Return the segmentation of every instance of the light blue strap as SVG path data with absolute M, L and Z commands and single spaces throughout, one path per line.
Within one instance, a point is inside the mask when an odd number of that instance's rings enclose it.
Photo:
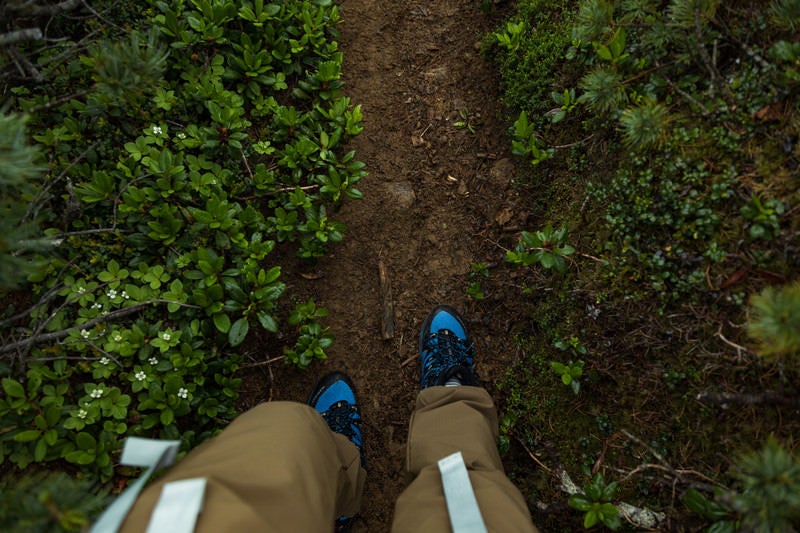
M 111 504 L 92 527 L 90 533 L 113 533 L 118 530 L 134 503 L 144 485 L 153 473 L 157 470 L 170 465 L 174 462 L 181 441 L 165 441 L 132 437 L 127 437 L 121 459 L 121 464 L 129 466 L 143 467 L 148 469 Z
M 438 461 L 438 466 L 441 474 L 444 493 L 453 533 L 488 533 L 482 517 L 461 452 L 457 452 Z
M 206 484 L 206 478 L 191 478 L 168 483 L 163 486 L 161 494 L 152 514 L 146 533 L 192 533 L 202 508 Z

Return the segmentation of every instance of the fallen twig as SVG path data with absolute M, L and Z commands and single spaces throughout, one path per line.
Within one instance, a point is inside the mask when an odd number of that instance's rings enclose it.
M 5 46 L 24 41 L 41 40 L 43 36 L 42 32 L 40 28 L 25 28 L 27 29 L 14 30 L 0 35 L 0 46 Z
M 285 359 L 286 355 L 280 355 L 282 356 L 277 356 L 266 360 L 253 363 L 246 364 L 239 367 L 240 370 L 243 369 L 258 367 L 263 366 L 269 366 L 273 363 Z M 271 369 L 270 372 L 271 374 Z
M 394 334 L 394 311 L 391 287 L 385 264 L 382 260 L 379 260 L 378 267 L 379 273 L 380 291 L 382 304 L 381 323 L 381 333 L 383 341 L 393 338 Z
M 775 404 L 790 407 L 800 407 L 800 398 L 793 396 L 787 396 L 775 391 L 767 391 L 759 393 L 734 393 L 714 392 L 708 391 L 697 394 L 696 399 L 699 401 L 705 401 L 718 404 L 724 409 L 731 405 L 752 405 Z
M 653 529 L 666 518 L 666 514 L 645 508 L 638 507 L 624 502 L 620 502 L 615 504 L 624 518 L 636 527 L 648 529 Z M 516 439 L 536 463 L 547 472 L 555 477 L 559 482 L 559 487 L 562 491 L 571 496 L 577 494 L 583 494 L 583 490 L 573 481 L 562 465 L 559 464 L 553 469 L 547 467 L 518 439 Z M 549 505 L 537 501 L 538 508 L 549 507 Z
M 63 339 L 73 332 L 91 328 L 98 324 L 133 314 L 152 304 L 159 303 L 176 304 L 185 307 L 198 308 L 197 306 L 169 300 L 159 299 L 154 299 L 124 308 L 113 311 L 97 317 L 79 325 L 62 330 L 49 333 L 33 335 L 23 340 L 10 343 L 0 347 L 0 354 L 12 352 L 22 348 L 27 348 L 34 345 Z

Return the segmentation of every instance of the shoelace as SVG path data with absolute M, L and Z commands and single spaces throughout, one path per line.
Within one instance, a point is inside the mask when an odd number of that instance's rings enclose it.
M 434 352 L 426 358 L 423 370 L 423 387 L 434 385 L 442 372 L 453 367 L 465 367 L 470 370 L 473 364 L 474 352 L 473 343 L 460 338 L 449 330 L 441 330 L 436 333 L 430 333 L 425 340 L 423 346 L 423 353 Z
M 362 445 L 362 437 L 359 429 L 357 425 L 360 421 L 360 416 L 355 406 L 343 400 L 334 404 L 326 411 L 322 415 L 327 424 L 334 432 L 339 433 L 349 438 L 359 449 Z

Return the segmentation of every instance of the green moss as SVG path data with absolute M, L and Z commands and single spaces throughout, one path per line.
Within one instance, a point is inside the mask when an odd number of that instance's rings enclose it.
M 495 49 L 505 89 L 505 103 L 511 109 L 518 111 L 525 110 L 531 117 L 540 117 L 554 105 L 549 94 L 556 88 L 561 67 L 565 60 L 564 56 L 570 43 L 568 32 L 573 15 L 574 3 L 566 0 L 523 0 L 517 3 L 517 13 L 509 22 L 523 25 L 517 50 Z M 506 27 L 502 26 L 496 33 L 503 33 Z

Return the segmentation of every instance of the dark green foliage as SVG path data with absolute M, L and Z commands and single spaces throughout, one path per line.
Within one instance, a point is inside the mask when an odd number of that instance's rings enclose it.
M 41 182 L 42 164 L 39 159 L 40 151 L 34 146 L 29 145 L 26 138 L 25 117 L 20 115 L 9 115 L 0 113 L 0 293 L 17 286 L 35 269 L 32 253 L 47 248 L 47 242 L 38 238 L 36 221 L 27 207 L 34 200 Z
M 566 33 L 571 21 L 570 1 L 525 0 L 517 3 L 517 13 L 512 20 L 493 34 L 501 46 L 496 52 L 505 89 L 505 103 L 511 110 L 526 110 L 531 117 L 538 117 L 548 111 L 549 95 L 557 81 L 557 72 L 569 43 Z M 504 36 L 509 44 L 505 45 Z
M 800 462 L 796 456 L 785 449 L 771 436 L 762 449 L 739 457 L 735 463 L 735 474 L 742 487 L 733 498 L 732 507 L 742 515 L 742 526 L 745 530 L 761 533 L 780 531 L 790 531 L 795 527 L 800 526 Z
M 113 3 L 95 5 L 107 18 L 86 15 L 80 28 L 57 17 L 52 26 L 69 36 L 91 35 L 83 45 L 64 44 L 62 67 L 45 72 L 50 83 L 19 79 L 8 106 L 29 113 L 28 127 L 38 147 L 25 145 L 21 119 L 3 118 L 3 137 L 13 158 L 8 181 L 9 206 L 41 224 L 39 238 L 54 244 L 34 257 L 41 266 L 27 276 L 24 297 L 30 308 L 5 310 L 16 317 L 3 323 L 0 461 L 24 469 L 33 463 L 65 461 L 84 474 L 106 481 L 118 473 L 116 461 L 123 439 L 129 435 L 182 440 L 185 449 L 216 433 L 236 412 L 242 346 L 257 336 L 260 348 L 271 357 L 283 353 L 287 362 L 302 368 L 325 355 L 334 338 L 319 321 L 328 313 L 310 301 L 292 308 L 284 299 L 283 269 L 271 252 L 280 244 L 302 257 L 316 259 L 344 237 L 345 227 L 332 215 L 345 199 L 361 197 L 355 185 L 365 173 L 354 152 L 342 147 L 362 130 L 360 109 L 342 95 L 341 57 L 334 39 L 339 7 L 325 1 L 297 1 L 269 4 L 224 0 L 152 1 L 141 4 L 139 14 L 107 10 Z M 46 63 L 53 50 L 31 46 L 31 60 Z M 44 186 L 25 185 L 41 173 Z M 47 166 L 35 166 L 39 152 Z M 16 228 L 22 216 L 7 222 Z
M 565 226 L 575 250 L 565 275 L 543 278 L 538 270 L 529 273 L 535 287 L 522 291 L 531 301 L 530 339 L 519 343 L 527 348 L 501 385 L 506 409 L 501 422 L 502 446 L 514 455 L 516 442 L 541 460 L 555 449 L 566 469 L 602 469 L 612 464 L 642 465 L 642 455 L 626 453 L 636 447 L 618 431 L 633 424 L 614 415 L 638 411 L 645 398 L 655 425 L 670 427 L 681 447 L 650 444 L 663 464 L 691 464 L 724 486 L 713 501 L 699 493 L 687 493 L 687 504 L 718 531 L 736 531 L 738 527 L 757 528 L 758 521 L 775 524 L 771 530 L 787 530 L 794 517 L 766 516 L 766 509 L 797 508 L 793 463 L 769 446 L 743 463 L 747 477 L 706 472 L 707 465 L 716 463 L 718 446 L 752 441 L 772 432 L 791 435 L 799 423 L 794 409 L 765 405 L 722 413 L 719 405 L 694 401 L 698 392 L 723 390 L 739 401 L 738 394 L 777 390 L 789 396 L 797 395 L 797 254 L 798 82 L 797 1 L 775 0 L 763 5 L 705 0 L 581 0 L 567 9 L 558 1 L 538 3 L 539 17 L 575 21 L 567 33 L 571 46 L 557 62 L 527 66 L 530 78 L 553 80 L 549 92 L 558 109 L 547 110 L 550 101 L 534 83 L 513 95 L 512 151 L 531 165 L 523 166 L 520 191 L 529 191 L 533 227 Z M 574 399 L 553 387 L 553 371 L 568 380 L 577 355 L 547 366 L 553 358 L 542 345 L 575 333 L 590 347 L 581 376 L 581 395 Z M 692 527 L 670 502 L 672 490 L 640 470 L 623 484 L 633 499 L 673 515 L 675 523 Z M 539 45 L 525 42 L 519 13 L 496 36 L 501 56 L 523 57 Z M 527 487 L 531 498 L 546 502 L 548 478 L 520 468 L 520 478 L 534 477 Z M 510 252 L 548 248 L 531 244 L 529 227 Z M 757 342 L 755 349 L 768 359 L 760 362 L 748 350 L 747 331 Z M 596 510 L 591 523 L 601 522 L 600 506 L 583 501 L 581 511 Z M 552 530 L 569 530 L 561 518 Z M 789 283 L 782 288 L 763 289 L 770 283 Z M 563 497 L 554 490 L 549 501 Z
M 633 279 L 640 290 L 650 289 L 666 302 L 703 288 L 705 265 L 718 259 L 714 239 L 720 224 L 720 210 L 726 206 L 733 193 L 732 174 L 713 176 L 701 161 L 695 161 L 682 157 L 633 158 L 631 168 L 622 169 L 606 184 L 590 184 L 589 194 L 605 207 L 605 218 L 611 237 L 605 246 L 610 256 L 608 267 L 613 273 Z M 682 132 L 686 142 L 698 141 L 698 132 Z
M 800 1 L 796 0 L 774 0 L 770 6 L 770 11 L 775 23 L 788 31 L 796 31 L 800 25 Z
M 82 58 L 83 63 L 91 70 L 91 78 L 96 84 L 88 99 L 86 110 L 96 115 L 108 111 L 114 116 L 126 111 L 109 109 L 123 107 L 135 109 L 145 104 L 146 98 L 152 95 L 162 82 L 168 54 L 165 45 L 159 41 L 157 32 L 152 28 L 145 40 L 136 32 L 131 34 L 129 40 L 112 43 L 106 42 L 96 43 L 89 47 L 88 54 Z
M 666 141 L 666 135 L 669 118 L 668 110 L 664 105 L 655 103 L 645 98 L 641 105 L 625 109 L 620 116 L 620 122 L 624 130 L 624 141 L 627 146 L 637 149 L 653 147 L 658 147 Z
M 17 477 L 6 477 L 0 481 L 0 527 L 3 531 L 25 533 L 48 533 L 85 531 L 91 521 L 109 502 L 110 498 L 103 492 L 97 493 L 91 480 L 73 478 L 64 473 L 40 473 Z
M 770 435 L 761 449 L 741 454 L 734 460 L 733 471 L 737 484 L 734 490 L 726 491 L 718 487 L 711 498 L 707 497 L 695 489 L 689 489 L 683 498 L 684 504 L 693 512 L 701 516 L 712 524 L 708 531 L 723 533 L 733 533 L 738 530 L 759 533 L 769 533 L 777 531 L 795 531 L 800 524 L 800 459 Z
M 800 363 L 800 283 L 796 283 L 783 287 L 768 287 L 751 298 L 751 314 L 748 326 L 748 334 L 758 342 L 757 350 L 761 355 L 771 358 L 778 358 L 790 364 L 793 368 L 797 368 Z
M 621 521 L 617 507 L 612 502 L 616 494 L 617 482 L 606 483 L 602 474 L 598 472 L 584 488 L 584 492 L 571 496 L 569 500 L 569 506 L 585 513 L 583 527 L 588 529 L 600 523 L 612 530 L 618 529 L 621 525 Z

